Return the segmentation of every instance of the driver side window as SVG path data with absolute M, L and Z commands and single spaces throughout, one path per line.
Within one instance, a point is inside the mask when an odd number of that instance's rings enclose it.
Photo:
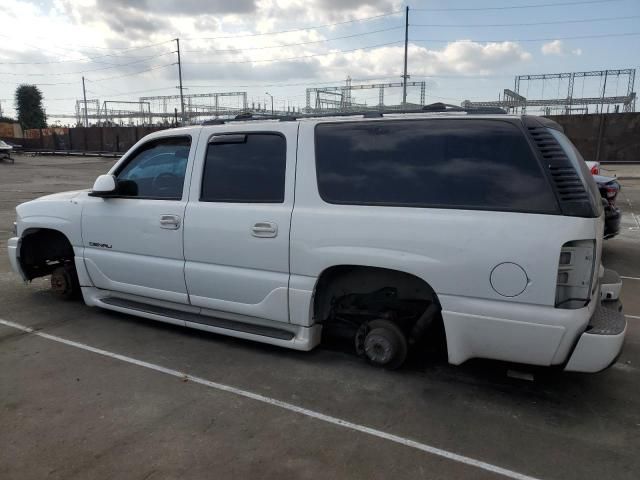
M 191 143 L 191 138 L 186 136 L 156 139 L 148 142 L 141 146 L 119 170 L 116 175 L 118 196 L 125 197 L 156 199 L 170 199 L 177 200 L 182 198 L 185 174 Z

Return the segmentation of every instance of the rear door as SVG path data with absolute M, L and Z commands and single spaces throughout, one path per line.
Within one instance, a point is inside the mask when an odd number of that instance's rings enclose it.
M 257 318 L 288 322 L 289 232 L 294 198 L 294 186 L 298 122 L 268 124 L 218 127 L 201 133 L 198 160 L 195 165 L 189 201 L 185 214 L 185 276 L 191 304 L 219 313 L 224 312 Z

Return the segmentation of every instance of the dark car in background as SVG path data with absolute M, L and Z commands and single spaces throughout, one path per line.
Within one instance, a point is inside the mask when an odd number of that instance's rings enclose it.
M 605 225 L 604 238 L 608 239 L 618 235 L 620 229 L 621 211 L 616 205 L 616 198 L 621 189 L 621 185 L 615 177 L 608 177 L 600 175 L 593 175 L 601 195 L 605 214 Z

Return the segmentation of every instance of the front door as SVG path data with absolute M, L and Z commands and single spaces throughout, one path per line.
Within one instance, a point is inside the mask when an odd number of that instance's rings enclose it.
M 185 275 L 191 304 L 211 310 L 213 314 L 229 313 L 256 318 L 288 322 L 289 240 L 289 232 L 293 202 L 298 123 L 281 122 L 268 129 L 261 126 L 248 125 L 240 132 L 222 128 L 203 130 L 198 149 L 202 153 L 194 167 L 194 177 L 203 180 L 191 187 L 190 198 L 185 215 Z
M 91 279 L 96 287 L 103 289 L 180 303 L 188 303 L 184 274 L 183 221 L 187 197 L 187 172 L 193 161 L 196 140 L 186 135 L 182 136 L 156 138 L 142 144 L 127 157 L 112 173 L 116 176 L 117 196 L 112 198 L 88 197 L 82 215 L 82 233 L 85 263 Z

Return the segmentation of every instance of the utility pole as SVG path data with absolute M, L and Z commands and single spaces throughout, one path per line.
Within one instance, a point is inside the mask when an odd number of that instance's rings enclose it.
M 403 86 L 403 105 L 406 105 L 407 97 L 407 81 L 409 77 L 407 72 L 408 52 L 408 43 L 409 11 L 409 6 L 406 6 L 405 15 L 405 32 L 404 55 L 404 63 Z
M 183 86 L 182 81 L 181 60 L 180 49 L 179 38 L 175 39 L 177 46 L 178 67 L 179 79 L 180 102 L 181 104 L 181 113 L 182 125 L 184 125 L 186 120 L 185 117 L 184 105 Z
M 604 101 L 606 89 L 608 70 L 605 70 L 604 82 L 603 86 L 602 95 L 602 100 L 600 108 L 600 121 L 599 125 L 597 143 L 595 161 L 598 162 L 600 161 L 601 149 L 603 137 L 604 119 Z
M 84 110 L 85 116 L 84 114 L 85 120 L 85 128 L 88 128 L 89 125 L 88 120 L 88 110 L 86 94 L 85 82 L 85 78 L 83 75 L 82 80 L 83 91 L 84 105 Z
M 274 116 L 274 101 L 273 94 L 272 96 L 269 92 L 265 92 L 265 94 L 269 96 L 271 100 L 271 115 Z

